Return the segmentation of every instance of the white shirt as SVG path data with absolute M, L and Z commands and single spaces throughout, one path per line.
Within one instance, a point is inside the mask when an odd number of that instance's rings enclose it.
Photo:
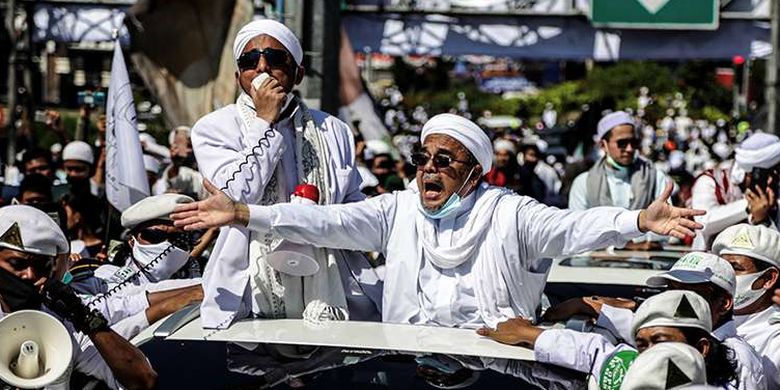
M 720 204 L 716 195 L 716 182 L 710 177 L 703 175 L 696 180 L 692 188 L 691 208 L 708 211 L 705 215 L 694 217 L 696 221 L 703 225 L 703 229 L 698 230 L 692 246 L 693 250 L 705 250 L 715 236 L 726 228 L 744 221 L 748 219 L 747 206 L 747 200 L 741 197 L 741 192 L 733 188 L 726 194 L 725 189 L 721 189 L 723 197 L 727 203 Z M 739 192 L 740 196 L 736 197 L 735 191 Z M 731 183 L 732 188 L 737 183 Z
M 735 317 L 735 323 L 737 327 L 737 334 L 753 346 L 761 357 L 763 362 L 764 370 L 769 389 L 776 389 L 780 388 L 780 309 L 775 305 L 773 305 L 763 311 L 753 314 Z
M 607 182 L 613 203 L 612 206 L 624 208 L 629 208 L 634 197 L 628 172 L 619 172 L 611 168 L 607 167 Z M 574 210 L 584 210 L 593 207 L 587 203 L 587 182 L 589 171 L 586 171 L 577 176 L 573 182 L 569 195 L 569 201 L 568 208 Z M 658 198 L 662 194 L 668 180 L 670 180 L 666 174 L 656 167 L 656 178 L 654 198 Z
M 382 252 L 386 259 L 386 270 L 382 321 L 398 323 L 421 323 L 420 318 L 427 318 L 426 323 L 456 324 L 460 326 L 494 325 L 499 321 L 520 316 L 528 318 L 533 317 L 544 287 L 545 273 L 535 273 L 532 266 L 535 260 L 615 245 L 622 245 L 629 239 L 640 235 L 637 226 L 638 211 L 601 207 L 583 211 L 561 210 L 543 205 L 528 197 L 508 194 L 498 203 L 491 226 L 498 226 L 499 232 L 491 227 L 485 236 L 501 238 L 488 244 L 483 242 L 473 258 L 452 269 L 450 275 L 432 277 L 425 268 L 415 220 L 418 214 L 419 193 L 416 188 L 382 195 L 362 202 L 342 205 L 319 206 L 280 204 L 266 207 L 250 205 L 249 229 L 263 233 L 271 231 L 278 236 L 296 242 L 354 250 Z M 479 291 L 479 283 L 493 283 L 481 286 L 491 289 L 479 304 L 479 322 L 472 313 L 468 278 L 462 290 L 457 277 L 469 268 L 469 262 L 495 273 L 489 281 L 470 276 Z M 440 286 L 446 291 L 456 291 L 466 301 L 454 304 L 446 297 L 434 295 Z M 439 227 L 437 235 L 457 234 L 458 226 Z M 421 289 L 426 289 L 424 303 L 420 302 Z M 449 305 L 450 313 L 442 314 Z M 455 321 L 468 321 L 463 325 Z
M 259 118 L 254 118 L 248 129 L 242 122 L 235 105 L 231 104 L 201 118 L 192 128 L 192 144 L 201 174 L 221 189 L 230 181 L 225 191 L 232 199 L 250 204 L 259 203 L 278 164 L 282 163 L 282 173 L 278 179 L 283 180 L 288 196 L 298 184 L 293 134 L 294 126 L 290 118 L 284 119 L 271 128 L 269 123 Z M 201 308 L 201 318 L 205 328 L 224 328 L 254 305 L 248 288 L 250 276 L 249 255 L 249 232 L 243 227 L 232 226 L 221 229 L 203 276 L 204 298 Z M 338 119 L 320 111 L 310 110 L 317 128 L 324 133 L 330 159 L 328 168 L 331 196 L 338 204 L 365 199 L 359 188 L 361 180 L 354 163 L 354 142 L 350 128 Z M 357 301 L 376 296 L 377 301 L 382 287 L 376 281 L 358 284 L 353 280 L 371 269 L 364 256 L 347 256 L 347 264 L 338 264 L 350 308 L 350 318 L 360 318 L 359 313 L 352 313 L 352 307 L 365 303 Z
M 750 390 L 767 388 L 767 380 L 764 374 L 764 369 L 761 358 L 754 348 L 744 339 L 737 332 L 735 321 L 731 320 L 711 332 L 713 336 L 734 351 L 734 358 L 737 363 L 738 385 L 733 382 L 731 388 Z M 635 345 L 635 341 L 630 333 L 635 313 L 631 310 L 604 305 L 597 320 L 596 325 L 609 331 L 618 338 Z

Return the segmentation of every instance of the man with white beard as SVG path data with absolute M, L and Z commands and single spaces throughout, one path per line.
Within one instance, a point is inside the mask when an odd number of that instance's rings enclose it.
M 384 322 L 466 327 L 495 326 L 498 322 L 517 317 L 534 318 L 546 278 L 540 259 L 618 245 L 649 231 L 683 238 L 700 226 L 688 218 L 703 212 L 673 207 L 667 203 L 672 187 L 668 185 L 662 196 L 645 209 L 630 211 L 615 207 L 597 207 L 582 211 L 561 210 L 541 204 L 530 198 L 517 195 L 508 190 L 483 184 L 483 176 L 492 166 L 492 144 L 484 132 L 474 123 L 458 115 L 440 114 L 430 119 L 422 130 L 422 150 L 413 156 L 417 171 L 416 187 L 380 196 L 358 203 L 326 206 L 277 204 L 272 206 L 257 206 L 234 202 L 208 182 L 204 185 L 213 195 L 207 200 L 177 207 L 172 217 L 177 225 L 192 229 L 227 225 L 244 226 L 261 234 L 273 234 L 298 243 L 384 253 L 386 260 L 382 318 Z
M 360 177 L 354 166 L 354 143 L 350 128 L 338 119 L 323 112 L 308 109 L 304 103 L 292 95 L 292 89 L 304 78 L 303 50 L 293 32 L 280 23 L 270 20 L 257 20 L 242 27 L 235 38 L 233 52 L 237 67 L 236 78 L 241 92 L 236 102 L 204 116 L 192 127 L 192 145 L 201 174 L 236 201 L 256 205 L 269 205 L 291 201 L 293 193 L 301 191 L 295 198 L 321 204 L 352 202 L 365 199 L 359 189 Z M 273 235 L 254 232 L 242 226 L 228 226 L 221 230 L 204 273 L 203 282 L 205 295 L 201 308 L 202 323 L 205 328 L 226 328 L 236 319 L 249 316 L 268 318 L 302 318 L 315 321 L 347 318 L 369 320 L 378 318 L 378 306 L 367 295 L 381 295 L 381 285 L 364 256 L 358 253 L 288 243 Z M 294 257 L 300 260 L 294 267 L 290 261 Z

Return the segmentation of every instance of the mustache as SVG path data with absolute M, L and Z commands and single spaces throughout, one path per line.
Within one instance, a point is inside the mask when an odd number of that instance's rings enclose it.
M 422 177 L 423 181 L 428 182 L 430 182 L 441 183 L 441 179 L 439 175 L 435 173 L 424 173 Z

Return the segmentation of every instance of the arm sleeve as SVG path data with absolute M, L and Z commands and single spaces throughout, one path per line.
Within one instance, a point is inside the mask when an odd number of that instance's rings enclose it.
M 575 178 L 572 184 L 569 194 L 568 208 L 571 210 L 587 210 L 586 190 L 587 172 L 583 172 Z
M 207 117 L 194 125 L 192 132 L 193 147 L 201 173 L 219 188 L 228 187 L 223 191 L 234 200 L 249 203 L 256 203 L 260 200 L 284 150 L 283 135 L 262 119 L 256 118 L 246 133 L 239 149 L 231 147 L 236 141 L 227 138 L 241 136 L 234 118 L 224 118 L 224 123 L 215 123 L 217 118 Z M 230 132 L 220 127 L 233 126 Z
M 603 336 L 593 333 L 585 333 L 562 329 L 552 329 L 544 331 L 537 339 L 534 348 L 535 360 L 542 363 L 548 363 L 586 373 L 590 373 L 598 378 L 603 361 L 615 351 L 618 347 L 612 344 Z
M 271 232 L 291 241 L 336 249 L 385 252 L 395 213 L 396 194 L 386 194 L 362 202 L 322 206 L 317 205 L 279 204 L 271 206 L 261 206 L 249 205 L 250 215 L 248 229 L 260 232 Z
M 716 195 L 715 182 L 712 178 L 705 176 L 701 176 L 694 184 L 692 188 L 692 200 L 691 207 L 695 209 L 702 209 L 708 212 L 704 215 L 695 217 L 695 220 L 703 225 L 703 229 L 699 233 L 706 239 L 720 232 L 726 228 L 742 221 L 748 218 L 747 207 L 747 201 L 743 199 L 723 205 L 719 204 Z
M 633 345 L 634 343 L 633 335 L 631 333 L 631 327 L 634 317 L 634 312 L 628 309 L 614 307 L 604 304 L 595 325 L 608 331 L 619 340 Z
M 628 240 L 638 237 L 642 234 L 639 230 L 637 224 L 640 210 L 629 211 L 621 208 L 613 207 L 595 207 L 583 211 L 563 210 L 547 206 L 534 201 L 527 201 L 518 208 L 518 231 L 520 242 L 525 244 L 527 252 L 524 257 L 530 259 L 575 254 L 591 250 L 605 248 L 611 245 L 622 247 Z

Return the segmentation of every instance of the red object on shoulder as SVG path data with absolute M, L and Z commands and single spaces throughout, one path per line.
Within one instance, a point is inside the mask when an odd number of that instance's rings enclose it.
M 319 196 L 320 196 L 318 188 L 314 185 L 310 184 L 299 184 L 295 189 L 293 195 L 311 200 L 315 203 L 319 203 Z

